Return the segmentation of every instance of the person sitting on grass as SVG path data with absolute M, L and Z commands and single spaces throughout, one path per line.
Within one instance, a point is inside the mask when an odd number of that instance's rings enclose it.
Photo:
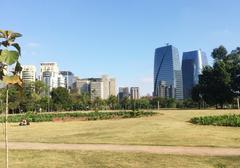
M 19 126 L 25 126 L 30 125 L 30 122 L 25 119 L 21 120 L 21 122 L 19 124 Z

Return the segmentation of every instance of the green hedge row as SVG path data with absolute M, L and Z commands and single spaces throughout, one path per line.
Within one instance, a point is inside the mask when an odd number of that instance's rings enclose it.
M 63 120 L 69 118 L 77 118 L 83 120 L 104 120 L 109 119 L 128 118 L 134 118 L 147 116 L 151 116 L 155 114 L 154 112 L 134 111 L 121 111 L 119 112 L 95 112 L 83 113 L 79 112 L 63 113 L 41 113 L 27 113 L 24 115 L 19 114 L 15 115 L 12 115 L 8 117 L 8 122 L 19 122 L 23 119 L 25 119 L 29 121 L 30 122 L 41 122 L 52 121 L 55 119 L 59 119 Z M 0 119 L 1 122 L 5 121 L 4 117 L 2 116 Z
M 196 117 L 191 119 L 190 122 L 194 124 L 205 125 L 223 126 L 238 127 L 240 127 L 240 115 L 232 114 L 234 115 L 226 115 L 216 116 L 212 116 Z

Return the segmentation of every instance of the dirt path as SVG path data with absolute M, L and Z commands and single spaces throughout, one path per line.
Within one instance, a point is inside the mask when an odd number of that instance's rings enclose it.
M 190 155 L 211 156 L 240 156 L 240 148 L 223 148 L 201 147 L 192 147 L 170 146 L 151 146 L 129 145 L 122 145 L 100 144 L 57 144 L 39 143 L 17 142 L 12 142 L 10 143 L 9 144 L 9 148 L 12 149 L 18 149 L 23 150 L 21 149 L 43 150 L 72 150 L 93 151 L 106 151 L 127 152 L 143 152 L 147 153 L 166 154 L 175 154 Z M 0 148 L 4 149 L 4 143 L 0 141 Z

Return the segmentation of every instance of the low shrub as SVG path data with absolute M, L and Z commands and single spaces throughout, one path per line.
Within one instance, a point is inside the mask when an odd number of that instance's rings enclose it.
M 12 115 L 8 117 L 8 122 L 19 122 L 23 119 L 25 119 L 29 121 L 30 122 L 45 122 L 52 121 L 57 118 L 58 120 L 60 119 L 62 120 L 72 118 L 72 119 L 89 120 L 102 120 L 113 119 L 130 118 L 134 118 L 147 116 L 151 116 L 157 113 L 152 112 L 138 111 L 137 111 L 121 111 L 117 112 L 94 112 L 84 113 L 80 112 L 62 113 L 27 113 L 23 115 L 23 114 Z M 0 122 L 1 122 L 5 121 L 3 116 L 0 117 Z
M 196 117 L 195 117 L 190 120 L 190 122 L 194 124 L 205 125 L 223 126 L 238 127 L 240 127 L 240 115 L 232 114 L 234 115 L 229 115 L 213 116 Z

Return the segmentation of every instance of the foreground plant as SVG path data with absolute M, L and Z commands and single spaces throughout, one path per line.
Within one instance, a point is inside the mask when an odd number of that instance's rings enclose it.
M 18 60 L 21 54 L 21 49 L 19 44 L 15 42 L 15 39 L 22 36 L 20 33 L 12 32 L 14 31 L 4 30 L 0 30 L 0 39 L 2 39 L 2 41 L 0 41 L 0 80 L 1 80 L 5 83 L 6 87 L 6 99 L 5 120 L 5 137 L 6 157 L 6 167 L 8 168 L 8 132 L 7 128 L 8 112 L 8 89 L 9 85 L 14 85 L 22 87 L 22 81 L 20 78 L 20 73 L 22 69 L 22 68 Z M 11 69 L 10 73 L 9 69 Z

